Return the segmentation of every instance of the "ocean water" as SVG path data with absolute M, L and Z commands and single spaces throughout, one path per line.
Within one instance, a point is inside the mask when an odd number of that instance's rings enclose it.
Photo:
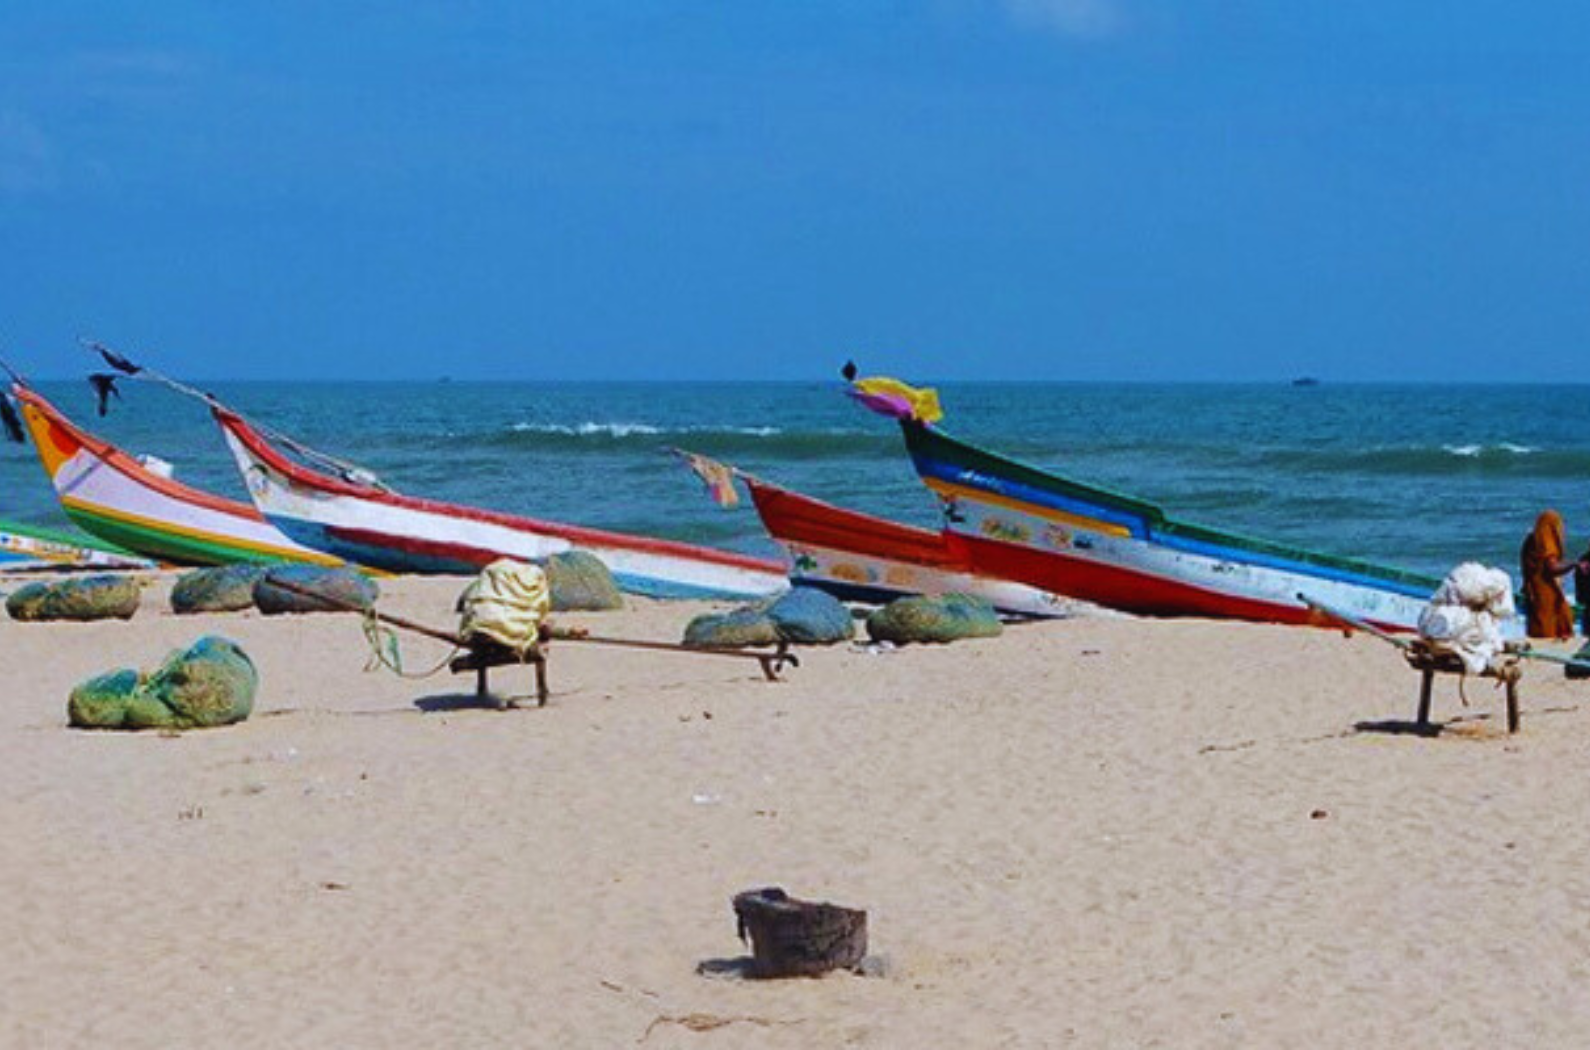
M 1325 385 L 941 384 L 947 430 L 995 451 L 1159 503 L 1179 518 L 1439 575 L 1459 561 L 1475 558 L 1515 570 L 1518 545 L 1542 507 L 1561 509 L 1576 553 L 1590 538 L 1590 388 Z M 360 462 L 400 491 L 551 519 L 772 554 L 749 502 L 726 512 L 707 500 L 697 480 L 664 448 L 680 446 L 721 459 L 791 488 L 857 509 L 924 526 L 938 525 L 937 503 L 917 481 L 893 424 L 851 404 L 837 384 L 433 383 L 214 383 L 213 392 L 246 414 L 332 454 Z M 243 499 L 247 496 L 219 434 L 200 405 L 146 384 L 130 383 L 108 418 L 98 419 L 86 383 L 40 384 L 40 389 L 79 423 L 128 449 L 169 459 L 184 482 Z M 64 521 L 31 449 L 6 444 L 0 452 L 0 517 L 55 525 Z

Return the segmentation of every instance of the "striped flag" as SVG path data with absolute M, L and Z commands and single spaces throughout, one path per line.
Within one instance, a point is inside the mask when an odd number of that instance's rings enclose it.
M 740 499 L 735 482 L 735 470 L 726 464 L 702 455 L 675 448 L 673 452 L 682 458 L 703 483 L 710 497 L 721 507 L 730 508 L 737 506 Z

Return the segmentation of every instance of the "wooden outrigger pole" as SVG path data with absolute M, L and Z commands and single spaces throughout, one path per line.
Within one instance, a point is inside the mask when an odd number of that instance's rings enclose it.
M 371 616 L 382 623 L 428 637 L 465 651 L 466 655 L 454 662 L 456 670 L 475 670 L 479 673 L 480 693 L 485 694 L 485 675 L 488 667 L 532 662 L 537 664 L 538 692 L 541 703 L 545 704 L 544 657 L 513 659 L 505 647 L 484 645 L 480 641 L 352 602 L 288 582 L 267 577 L 267 585 L 349 612 Z M 562 641 L 641 650 L 725 657 L 757 661 L 766 680 L 777 681 L 786 666 L 800 666 L 799 657 L 782 641 L 774 651 L 729 649 L 720 647 L 697 647 L 653 641 L 595 636 L 582 628 L 560 629 L 548 626 L 543 628 L 542 641 Z
M 1346 628 L 1363 631 L 1406 651 L 1412 643 L 1408 640 L 1392 634 L 1374 625 L 1303 593 L 1298 593 L 1295 597 L 1309 608 L 1339 622 Z
M 1347 628 L 1365 631 L 1405 651 L 1413 644 L 1410 640 L 1393 635 L 1375 626 L 1322 602 L 1300 593 L 1297 598 L 1313 609 L 1341 623 Z M 1575 657 L 1535 650 L 1527 643 L 1509 643 L 1506 651 L 1512 655 L 1527 659 L 1554 664 L 1583 671 L 1590 672 L 1590 663 Z
M 1341 623 L 1347 628 L 1365 631 L 1397 647 L 1410 667 L 1422 674 L 1419 702 L 1415 724 L 1421 730 L 1428 730 L 1434 676 L 1438 674 L 1467 675 L 1467 668 L 1455 654 L 1434 649 L 1421 640 L 1410 640 L 1396 636 L 1327 604 L 1300 593 L 1296 597 L 1311 609 Z M 1590 664 L 1573 658 L 1533 651 L 1527 644 L 1510 643 L 1478 676 L 1494 679 L 1505 687 L 1508 733 L 1516 733 L 1520 730 L 1519 685 L 1523 672 L 1521 661 L 1526 659 L 1562 665 L 1570 671 L 1590 672 Z

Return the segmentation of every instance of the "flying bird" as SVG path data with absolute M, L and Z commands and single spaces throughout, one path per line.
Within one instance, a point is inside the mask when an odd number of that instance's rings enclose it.
M 8 438 L 13 442 L 20 444 L 25 443 L 25 436 L 21 421 L 9 397 L 0 392 L 0 421 Z
M 100 373 L 89 374 L 88 380 L 97 398 L 98 406 L 98 416 L 105 417 L 108 413 L 108 407 L 111 396 L 115 396 L 117 400 L 121 400 L 121 394 L 116 385 L 117 378 L 114 374 Z

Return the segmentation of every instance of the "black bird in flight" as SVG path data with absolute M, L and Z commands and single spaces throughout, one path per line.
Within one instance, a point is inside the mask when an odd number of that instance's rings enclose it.
M 117 378 L 114 374 L 100 373 L 89 374 L 88 380 L 97 398 L 98 404 L 98 416 L 105 417 L 108 413 L 109 398 L 114 395 L 119 401 L 122 395 L 116 385 Z
M 14 442 L 20 444 L 25 442 L 25 436 L 20 418 L 7 395 L 0 393 L 0 421 L 8 438 Z

